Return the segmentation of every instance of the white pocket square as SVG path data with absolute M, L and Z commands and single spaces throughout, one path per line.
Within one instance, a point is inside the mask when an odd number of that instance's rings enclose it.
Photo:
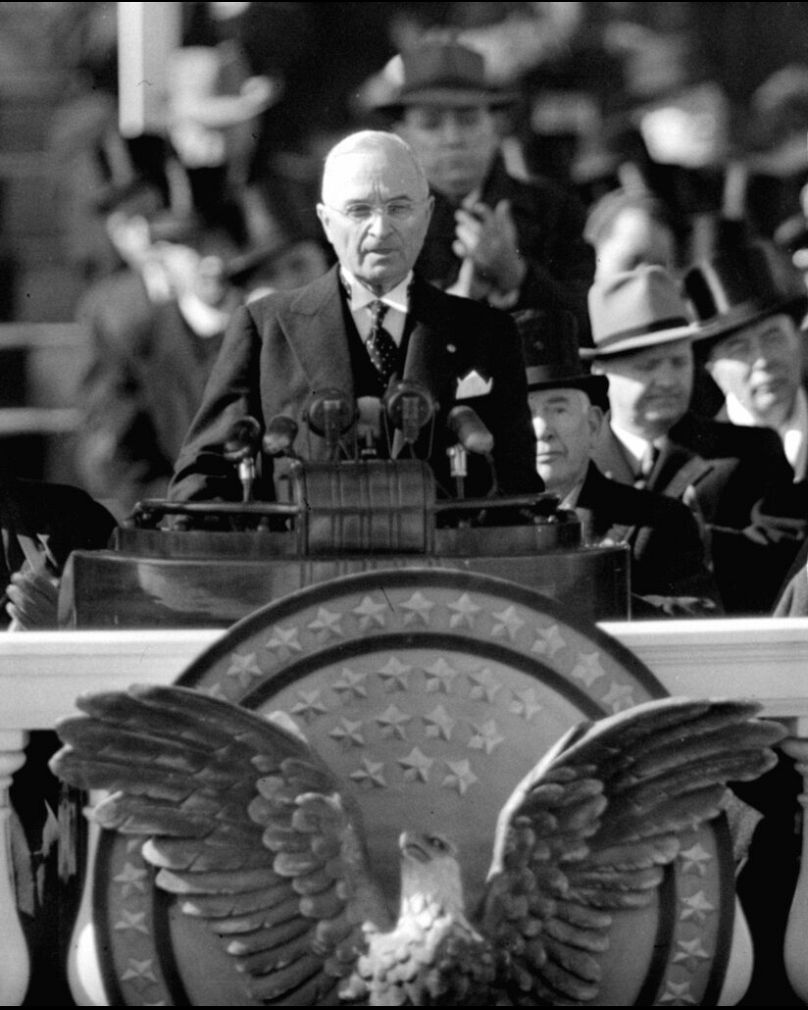
M 485 395 L 491 392 L 493 384 L 493 379 L 484 379 L 477 370 L 473 370 L 458 380 L 455 396 L 455 400 L 460 400 Z

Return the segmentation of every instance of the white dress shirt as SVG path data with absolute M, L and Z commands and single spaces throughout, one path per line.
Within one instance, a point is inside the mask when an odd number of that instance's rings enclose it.
M 782 441 L 784 453 L 794 472 L 794 480 L 799 481 L 805 478 L 808 467 L 808 396 L 803 388 L 799 386 L 791 414 L 782 425 L 776 429 Z M 750 411 L 732 394 L 728 394 L 725 403 L 725 415 L 731 423 L 746 426 L 756 426 L 756 422 Z

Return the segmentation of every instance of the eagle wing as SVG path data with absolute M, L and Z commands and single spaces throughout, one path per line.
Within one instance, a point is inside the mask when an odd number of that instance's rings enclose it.
M 340 984 L 366 945 L 361 925 L 367 921 L 383 929 L 392 923 L 383 899 L 370 878 L 358 807 L 341 790 L 340 783 L 303 738 L 243 708 L 183 687 L 134 687 L 127 691 L 82 696 L 77 703 L 85 715 L 62 720 L 57 729 L 65 745 L 51 763 L 55 773 L 78 788 L 112 790 L 92 812 L 99 824 L 129 834 L 149 836 L 143 847 L 143 857 L 157 869 L 156 884 L 177 896 L 184 914 L 205 919 L 246 979 L 254 998 L 291 1005 L 335 1005 Z
M 501 953 L 506 991 L 516 1005 L 553 1004 L 597 1000 L 601 973 L 596 955 L 607 949 L 615 911 L 645 907 L 653 900 L 666 868 L 678 855 L 681 835 L 720 814 L 728 782 L 753 779 L 772 767 L 776 759 L 771 747 L 786 735 L 779 724 L 753 718 L 759 707 L 745 702 L 668 699 L 646 703 L 571 732 L 518 785 L 500 813 L 491 868 L 479 918 L 481 930 Z

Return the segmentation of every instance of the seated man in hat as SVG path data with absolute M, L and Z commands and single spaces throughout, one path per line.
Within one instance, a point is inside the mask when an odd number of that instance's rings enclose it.
M 789 487 L 790 472 L 775 433 L 700 418 L 689 411 L 694 376 L 692 341 L 698 332 L 672 279 L 661 267 L 644 266 L 594 284 L 589 300 L 595 347 L 582 350 L 581 356 L 592 360 L 592 370 L 609 378 L 610 423 L 605 426 L 592 458 L 607 475 L 622 483 L 639 485 L 685 501 L 701 516 L 709 534 L 714 571 L 724 609 L 730 613 L 767 613 L 795 551 L 795 542 L 782 539 L 780 525 L 771 528 L 760 513 L 763 498 L 774 504 Z M 768 505 L 776 516 L 778 504 Z
M 379 108 L 394 118 L 396 131 L 408 142 L 425 169 L 435 208 L 417 268 L 428 281 L 454 293 L 482 299 L 507 310 L 531 307 L 543 310 L 552 321 L 561 309 L 572 312 L 578 321 L 580 337 L 587 338 L 586 292 L 594 274 L 594 254 L 583 238 L 584 213 L 576 198 L 548 180 L 521 181 L 508 174 L 500 152 L 496 112 L 514 100 L 487 84 L 483 56 L 453 41 L 424 41 L 402 55 L 403 82 L 396 99 Z
M 537 470 L 547 489 L 560 497 L 562 507 L 574 508 L 583 522 L 585 541 L 589 544 L 626 543 L 631 551 L 631 586 L 634 597 L 646 597 L 637 608 L 641 614 L 714 612 L 716 591 L 706 566 L 704 546 L 696 519 L 685 505 L 665 496 L 623 485 L 604 476 L 590 457 L 598 441 L 608 403 L 606 376 L 590 374 L 579 358 L 577 342 L 570 328 L 558 332 L 552 341 L 542 339 L 541 332 L 527 322 L 520 325 L 525 355 L 529 405 L 537 441 Z
M 808 395 L 803 384 L 803 350 L 799 326 L 808 306 L 808 299 L 801 277 L 772 245 L 761 241 L 729 250 L 692 268 L 685 277 L 685 286 L 703 330 L 693 349 L 705 359 L 707 369 L 726 399 L 720 416 L 738 425 L 773 428 L 779 435 L 796 481 L 804 481 L 808 472 Z

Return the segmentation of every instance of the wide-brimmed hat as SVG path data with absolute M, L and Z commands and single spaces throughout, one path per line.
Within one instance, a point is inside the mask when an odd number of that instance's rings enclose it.
M 699 330 L 691 320 L 686 303 L 680 294 L 675 281 L 661 266 L 644 265 L 633 270 L 615 274 L 593 284 L 589 293 L 589 311 L 594 347 L 581 349 L 581 357 L 585 359 L 607 357 L 696 336 Z
M 578 342 L 576 337 L 577 321 L 570 313 L 554 314 L 555 324 L 550 331 L 543 313 L 526 310 L 515 317 L 521 339 L 525 364 L 528 392 L 561 388 L 580 389 L 588 395 L 592 403 L 604 409 L 608 409 L 608 378 L 603 375 L 593 375 L 581 359 Z
M 802 277 L 785 255 L 768 241 L 758 241 L 722 251 L 719 255 L 699 263 L 688 271 L 684 279 L 685 289 L 700 323 L 699 350 L 706 350 L 716 341 L 743 327 L 779 313 L 788 314 L 799 325 L 808 307 L 808 296 Z
M 507 106 L 515 101 L 515 95 L 495 87 L 487 80 L 484 57 L 481 53 L 453 41 L 429 41 L 420 43 L 401 53 L 402 81 L 396 95 L 374 107 L 378 111 L 397 115 L 410 105 L 424 105 L 448 107 L 484 105 L 491 108 Z

